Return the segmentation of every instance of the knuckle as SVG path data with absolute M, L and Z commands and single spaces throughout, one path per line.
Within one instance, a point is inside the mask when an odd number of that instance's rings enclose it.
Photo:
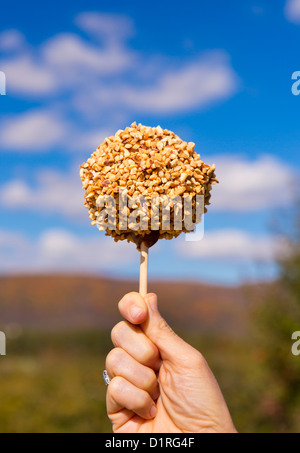
M 108 391 L 110 394 L 111 395 L 118 395 L 122 390 L 124 386 L 123 378 L 116 376 L 111 381 L 108 387 Z
M 147 344 L 143 347 L 141 347 L 140 352 L 141 359 L 140 360 L 141 362 L 146 364 L 152 362 L 150 361 L 154 360 L 157 355 L 157 351 L 155 346 L 154 345 L 152 346 Z
M 111 339 L 113 343 L 118 343 L 120 336 L 121 332 L 124 330 L 124 326 L 125 322 L 123 321 L 121 321 L 112 328 L 111 335 Z
M 154 372 L 155 371 L 149 370 L 149 374 L 148 372 L 146 377 L 145 375 L 144 382 L 145 388 L 148 390 L 152 389 L 156 384 L 157 380 L 156 376 Z
M 116 371 L 120 362 L 121 362 L 123 358 L 124 352 L 121 348 L 117 347 L 116 347 L 109 352 L 106 358 L 106 368 L 111 370 Z
M 153 332 L 153 334 L 156 338 L 158 340 L 162 340 L 164 339 L 166 335 L 171 336 L 177 336 L 176 334 L 169 325 L 163 318 L 161 318 L 157 320 L 157 323 L 155 328 Z
M 119 310 L 120 310 L 130 302 L 135 299 L 138 295 L 138 293 L 132 291 L 132 292 L 127 293 L 119 302 L 118 305 Z
M 174 331 L 172 329 L 163 318 L 162 318 L 158 320 L 158 322 L 157 327 L 159 331 L 161 331 L 174 334 L 175 335 Z

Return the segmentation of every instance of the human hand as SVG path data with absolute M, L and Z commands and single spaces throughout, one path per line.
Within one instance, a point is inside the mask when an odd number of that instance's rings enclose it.
M 159 313 L 157 305 L 157 296 L 151 293 L 144 298 L 137 293 L 132 292 L 124 296 L 119 305 L 120 312 L 126 321 L 121 321 L 112 329 L 112 340 L 115 348 L 111 350 L 106 359 L 106 368 L 111 380 L 107 392 L 107 411 L 115 433 L 202 433 L 206 432 L 227 433 L 236 432 L 221 391 L 215 378 L 203 356 L 195 349 L 174 333 Z

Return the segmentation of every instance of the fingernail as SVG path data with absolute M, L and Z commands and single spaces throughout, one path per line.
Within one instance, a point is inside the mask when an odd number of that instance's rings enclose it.
M 149 415 L 150 413 L 150 417 L 154 418 L 156 416 L 157 410 L 156 406 L 154 405 L 153 405 L 150 410 Z
M 143 312 L 142 312 L 141 308 L 137 307 L 138 306 L 133 306 L 130 310 L 131 316 L 135 319 L 139 318 Z

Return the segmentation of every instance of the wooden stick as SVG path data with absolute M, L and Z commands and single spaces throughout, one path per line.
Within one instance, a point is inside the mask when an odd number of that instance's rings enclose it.
M 142 242 L 141 246 L 141 250 L 140 271 L 140 276 L 139 289 L 139 293 L 143 296 L 141 297 L 145 297 L 147 293 L 148 272 L 148 249 L 147 245 L 143 242 Z

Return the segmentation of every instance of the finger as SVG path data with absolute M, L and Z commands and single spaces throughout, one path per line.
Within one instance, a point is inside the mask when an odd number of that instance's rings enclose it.
M 148 309 L 148 316 L 145 322 L 141 326 L 141 328 L 145 334 L 157 347 L 163 360 L 166 359 L 178 364 L 179 363 L 187 366 L 191 366 L 194 358 L 196 359 L 199 355 L 199 352 L 195 350 L 192 346 L 187 343 L 175 333 L 160 314 L 158 310 L 157 296 L 153 292 L 146 295 L 145 299 Z
M 143 365 L 158 370 L 161 363 L 159 352 L 157 348 L 149 338 L 144 333 L 141 328 L 133 325 L 125 321 L 119 323 L 112 329 L 111 336 L 114 346 L 118 347 L 124 350 L 136 360 Z
M 117 376 L 121 376 L 135 386 L 148 392 L 153 400 L 157 399 L 159 395 L 159 388 L 156 375 L 152 369 L 143 365 L 137 361 L 124 350 L 117 347 L 110 351 L 106 359 L 106 369 L 110 377 L 113 378 Z
M 119 303 L 118 307 L 121 314 L 126 320 L 133 324 L 139 324 L 145 321 L 148 315 L 147 307 L 144 300 L 141 295 L 135 292 L 132 292 L 127 294 L 123 297 Z
M 117 376 L 112 379 L 108 387 L 107 394 L 107 408 L 108 414 L 111 418 L 115 414 L 121 411 L 124 415 L 124 408 L 135 413 L 144 419 L 152 419 L 156 414 L 156 407 L 154 402 L 147 391 L 145 391 L 136 387 L 125 379 L 123 377 Z

